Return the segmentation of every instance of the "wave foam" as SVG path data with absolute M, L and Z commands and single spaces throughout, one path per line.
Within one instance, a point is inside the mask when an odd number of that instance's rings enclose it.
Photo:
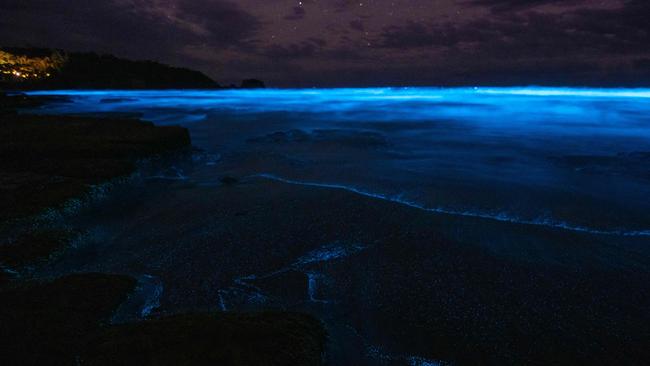
M 325 183 L 307 182 L 288 179 L 271 174 L 263 173 L 252 176 L 289 184 L 343 190 L 364 196 L 396 203 L 428 212 L 457 216 L 461 216 L 485 219 L 503 222 L 526 225 L 542 226 L 551 228 L 591 234 L 600 235 L 609 235 L 635 237 L 642 236 L 650 236 L 650 229 L 633 231 L 627 230 L 606 230 L 576 225 L 560 221 L 556 221 L 549 219 L 525 219 L 513 217 L 505 213 L 494 214 L 475 211 L 464 211 L 439 207 L 427 207 L 422 204 L 404 199 L 398 196 L 390 196 L 378 193 L 371 192 L 361 189 L 355 187 L 332 183 Z

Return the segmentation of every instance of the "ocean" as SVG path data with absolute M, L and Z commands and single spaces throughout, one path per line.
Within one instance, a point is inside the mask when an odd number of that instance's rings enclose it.
M 310 312 L 325 322 L 331 337 L 330 364 L 421 365 L 473 362 L 490 353 L 487 364 L 549 360 L 548 350 L 558 351 L 578 363 L 598 355 L 585 333 L 628 347 L 636 334 L 626 327 L 649 317 L 643 309 L 650 301 L 647 282 L 650 264 L 650 89 L 520 88 L 450 88 L 273 89 L 197 91 L 50 91 L 29 93 L 68 97 L 40 108 L 39 113 L 140 117 L 159 125 L 181 125 L 189 129 L 195 149 L 190 155 L 161 167 L 144 167 L 137 177 L 112 189 L 114 193 L 61 219 L 84 232 L 76 249 L 42 271 L 43 276 L 80 271 L 124 272 L 142 279 L 139 310 L 119 316 L 137 318 L 155 311 L 292 310 Z

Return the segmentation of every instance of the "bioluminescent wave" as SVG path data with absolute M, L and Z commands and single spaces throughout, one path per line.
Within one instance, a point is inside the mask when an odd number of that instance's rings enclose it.
M 38 95 L 59 95 L 69 98 L 71 102 L 51 103 L 42 109 L 42 113 L 111 114 L 140 116 L 157 124 L 181 124 L 189 129 L 195 146 L 204 150 L 204 155 L 220 157 L 209 161 L 196 161 L 204 168 L 180 176 L 171 171 L 158 174 L 159 179 L 182 180 L 208 186 L 219 180 L 222 169 L 228 169 L 232 175 L 245 176 L 261 172 L 278 177 L 291 177 L 297 182 L 328 182 L 332 186 L 365 193 L 382 192 L 384 198 L 402 196 L 401 203 L 444 213 L 547 226 L 597 234 L 647 236 L 650 225 L 650 115 L 650 89 L 615 89 L 526 87 L 512 88 L 481 87 L 477 88 L 402 88 L 130 91 L 59 91 L 31 92 Z
M 475 88 L 475 92 L 483 94 L 506 95 L 539 96 L 585 97 L 608 98 L 650 98 L 650 90 L 646 89 L 603 89 L 581 88 L 542 88 L 539 87 L 535 88 Z
M 337 184 L 319 183 L 298 181 L 284 178 L 269 174 L 257 174 L 253 176 L 289 184 L 316 187 L 343 190 L 371 198 L 379 199 L 434 213 L 479 218 L 511 223 L 529 225 L 542 226 L 559 229 L 601 235 L 640 236 L 650 236 L 650 229 L 646 230 L 627 231 L 625 230 L 602 230 L 595 228 L 576 226 L 563 222 L 558 222 L 546 219 L 534 220 L 529 220 L 512 217 L 505 213 L 499 214 L 495 214 L 466 211 L 461 211 L 438 207 L 427 207 L 421 204 L 396 197 L 367 191 L 353 187 Z
M 581 134 L 588 130 L 601 131 L 606 128 L 622 133 L 632 133 L 631 126 L 619 129 L 635 117 L 626 114 L 650 110 L 650 89 L 586 89 L 558 88 L 362 88 L 358 89 L 279 89 L 257 90 L 191 91 L 51 91 L 31 92 L 32 95 L 61 95 L 73 98 L 75 103 L 48 106 L 46 110 L 67 113 L 94 113 L 99 112 L 142 113 L 146 119 L 162 123 L 195 122 L 203 120 L 212 112 L 247 114 L 276 112 L 307 113 L 312 119 L 399 121 L 418 121 L 430 119 L 451 119 L 479 121 L 486 127 L 491 125 L 532 130 L 537 130 L 541 127 L 549 128 L 548 122 L 550 117 L 557 122 L 561 120 L 565 134 L 575 132 L 571 128 L 581 128 Z M 648 124 L 634 129 L 634 133 L 648 136 Z M 599 119 L 599 125 L 592 124 L 593 119 Z

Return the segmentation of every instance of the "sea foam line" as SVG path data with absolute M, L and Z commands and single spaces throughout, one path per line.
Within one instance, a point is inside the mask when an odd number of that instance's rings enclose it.
M 359 244 L 351 244 L 333 243 L 321 247 L 317 249 L 313 250 L 302 256 L 292 263 L 279 269 L 261 274 L 254 274 L 238 277 L 233 279 L 234 286 L 227 288 L 218 290 L 219 308 L 223 311 L 227 311 L 228 307 L 226 301 L 226 296 L 234 291 L 241 291 L 249 294 L 249 298 L 266 299 L 268 298 L 260 287 L 256 286 L 249 282 L 257 280 L 266 279 L 292 271 L 297 271 L 303 273 L 307 278 L 307 298 L 309 302 L 327 304 L 332 301 L 317 298 L 317 294 L 320 281 L 324 279 L 325 275 L 316 271 L 307 269 L 306 267 L 319 263 L 327 262 L 351 256 L 367 248 L 367 246 Z
M 494 214 L 471 211 L 463 211 L 438 207 L 427 207 L 419 203 L 402 199 L 398 196 L 391 196 L 367 191 L 355 187 L 332 183 L 320 183 L 292 180 L 271 174 L 264 173 L 251 176 L 288 184 L 333 189 L 342 190 L 358 194 L 364 196 L 396 203 L 428 212 L 457 216 L 471 217 L 517 224 L 540 226 L 558 229 L 591 234 L 602 235 L 625 236 L 629 237 L 650 236 L 650 229 L 633 231 L 623 230 L 603 230 L 582 226 L 572 225 L 568 223 L 555 221 L 547 219 L 541 219 L 533 220 L 514 218 L 504 213 Z
M 156 308 L 160 307 L 160 300 L 162 296 L 163 290 L 163 286 L 162 281 L 158 278 L 154 276 L 150 275 L 144 275 L 139 286 L 141 287 L 145 296 L 144 303 L 140 312 L 141 317 L 144 318 L 148 317 L 152 312 Z

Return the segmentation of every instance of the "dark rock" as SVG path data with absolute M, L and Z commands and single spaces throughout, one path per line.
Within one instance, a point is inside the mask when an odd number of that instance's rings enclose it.
M 15 114 L 16 110 L 23 108 L 33 108 L 38 107 L 42 105 L 46 102 L 53 99 L 62 99 L 59 97 L 53 97 L 45 96 L 33 97 L 18 93 L 15 93 L 11 95 L 8 95 L 4 93 L 0 93 L 0 115 L 11 114 Z
M 73 234 L 71 231 L 65 230 L 45 229 L 47 230 L 35 230 L 24 234 L 20 236 L 15 240 L 5 245 L 0 245 L 0 264 L 6 267 L 13 268 L 17 268 L 37 262 L 49 259 L 55 253 L 64 249 L 69 243 Z
M 5 270 L 0 268 L 0 288 L 5 285 L 11 280 L 11 276 L 10 273 Z
M 134 160 L 190 146 L 190 138 L 187 129 L 173 126 L 157 127 L 150 123 L 132 119 L 108 119 L 81 117 L 21 115 L 5 115 L 0 119 L 0 199 L 4 203 L 0 208 L 0 221 L 32 215 L 46 208 L 60 205 L 72 198 L 82 196 L 88 191 L 89 186 L 132 173 L 135 168 Z
M 0 365 L 74 365 L 76 356 L 81 350 L 90 334 L 98 332 L 102 322 L 108 320 L 113 312 L 134 288 L 136 281 L 130 277 L 100 274 L 84 274 L 65 277 L 47 283 L 31 282 L 9 285 L 0 290 L 0 350 Z
M 73 198 L 81 197 L 89 191 L 90 187 L 81 180 L 71 178 L 52 176 L 27 172 L 18 173 L 8 172 L 0 169 L 0 201 L 4 202 L 0 207 L 0 222 L 34 215 L 47 208 L 55 208 Z
M 123 365 L 143 366 L 214 365 L 242 366 L 247 365 L 320 365 L 326 339 L 326 335 L 319 321 L 307 315 L 288 313 L 261 313 L 255 314 L 217 313 L 213 314 L 184 315 L 109 328 L 99 337 L 91 342 L 80 358 L 81 364 L 94 366 Z
M 52 282 L 27 282 L 6 284 L 0 288 L 0 364 L 5 365 L 150 365 L 320 365 L 327 336 L 321 323 L 308 315 L 292 313 L 255 313 L 251 314 L 227 313 L 183 315 L 116 326 L 105 325 L 116 309 L 136 287 L 136 280 L 126 276 L 98 274 L 78 274 L 57 279 Z
M 188 146 L 190 142 L 188 131 L 181 127 L 171 126 L 155 127 L 152 123 L 129 119 L 109 119 L 77 117 L 20 115 L 13 118 L 3 118 L 0 122 L 0 164 L 5 166 L 13 159 L 30 159 L 37 160 L 57 158 L 69 160 L 82 159 L 86 156 L 103 159 L 118 159 L 148 155 Z
M 244 79 L 241 84 L 241 88 L 246 89 L 251 89 L 264 88 L 266 87 L 264 82 L 260 80 L 256 79 Z

